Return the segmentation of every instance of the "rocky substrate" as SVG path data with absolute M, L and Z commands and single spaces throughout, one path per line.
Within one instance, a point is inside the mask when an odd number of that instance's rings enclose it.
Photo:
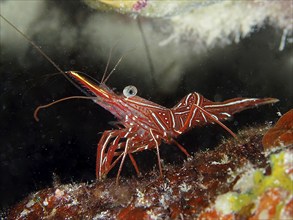
M 168 165 L 164 166 L 164 178 L 159 178 L 157 171 L 153 171 L 142 177 L 122 178 L 118 185 L 115 184 L 115 178 L 89 184 L 83 183 L 77 183 L 64 185 L 56 184 L 52 187 L 33 193 L 9 210 L 7 219 L 197 219 L 293 219 L 293 109 L 281 118 L 275 126 L 268 131 L 268 126 L 245 129 L 238 133 L 237 139 L 228 139 L 222 142 L 215 150 L 196 153 L 193 157 L 189 158 L 183 165 L 174 166 Z

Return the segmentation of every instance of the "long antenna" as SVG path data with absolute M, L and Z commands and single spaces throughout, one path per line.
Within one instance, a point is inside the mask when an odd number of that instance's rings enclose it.
M 1 17 L 20 34 L 35 48 L 37 49 L 39 53 L 49 61 L 56 69 L 62 73 L 64 73 L 64 75 L 66 75 L 62 69 L 61 71 L 61 68 L 46 54 L 41 50 L 39 46 L 38 46 L 25 34 L 21 31 L 14 25 L 8 20 L 0 14 L 0 18 Z
M 123 58 L 123 57 L 122 55 L 115 65 L 111 71 L 108 75 L 107 77 L 103 77 L 103 81 L 100 82 L 104 84 L 106 83 L 106 82 L 116 69 L 118 65 L 119 65 Z
M 107 63 L 105 68 L 104 73 L 101 80 L 101 83 L 104 83 L 104 78 L 105 80 L 106 76 L 109 66 L 112 55 L 112 50 L 113 52 L 115 45 L 116 47 L 117 42 L 110 50 L 109 57 L 108 55 Z
M 56 68 L 63 76 L 77 88 L 81 90 L 79 86 L 67 75 L 66 74 L 52 59 L 37 45 L 24 33 L 21 31 L 14 25 L 8 20 L 3 16 L 0 13 L 0 17 L 4 20 L 11 26 L 21 35 L 37 50 L 40 54 Z M 55 104 L 66 100 L 73 99 L 92 99 L 92 100 L 96 97 L 78 96 L 73 96 L 69 97 L 66 97 L 50 103 L 46 105 L 38 106 L 34 112 L 34 117 L 36 121 L 39 121 L 38 116 L 37 116 L 40 109 L 49 107 Z
M 34 41 L 29 38 L 26 34 L 21 31 L 13 24 L 3 16 L 0 13 L 0 17 L 4 20 L 11 26 L 21 35 L 37 50 L 40 54 L 56 68 L 63 76 L 77 88 L 80 89 L 80 88 L 65 72 L 49 57 L 38 45 L 34 43 Z

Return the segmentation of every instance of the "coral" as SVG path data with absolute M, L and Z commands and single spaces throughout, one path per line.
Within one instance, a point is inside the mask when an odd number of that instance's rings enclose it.
M 217 196 L 214 207 L 212 204 L 205 212 L 201 213 L 200 218 L 209 218 L 217 216 L 219 218 L 229 218 L 236 215 L 248 218 L 249 219 L 287 219 L 293 216 L 293 207 L 289 205 L 293 203 L 293 177 L 292 179 L 293 151 L 292 150 L 286 150 L 276 154 L 272 154 L 270 157 L 271 169 L 271 173 L 268 175 L 263 174 L 264 170 L 263 169 L 249 170 L 247 172 L 251 173 L 253 178 L 249 178 L 244 174 L 235 185 L 233 191 Z M 235 190 L 235 186 L 239 183 L 251 186 L 250 187 L 246 187 L 244 191 L 240 190 L 239 185 Z M 284 158 L 290 158 L 289 161 Z M 252 180 L 252 184 L 248 183 Z
M 272 147 L 276 147 L 281 145 L 285 145 L 293 144 L 293 109 L 291 109 L 291 110 L 282 116 L 273 128 L 270 129 L 264 136 L 262 142 L 265 149 L 268 149 Z
M 100 0 L 96 1 L 90 0 L 83 0 L 87 5 L 95 9 L 102 10 L 108 10 L 112 11 L 113 10 L 123 14 L 137 14 L 148 17 L 154 17 L 158 18 L 163 17 L 172 16 L 185 13 L 190 11 L 194 8 L 200 7 L 204 5 L 208 5 L 212 3 L 204 0 L 200 0 L 196 2 L 192 1 L 173 1 L 151 0 L 153 1 L 145 0 L 114 0 L 116 1 L 108 0 Z
M 115 179 L 107 179 L 89 184 L 78 184 L 58 185 L 32 194 L 10 210 L 8 219 L 35 219 L 41 217 L 51 219 L 61 218 L 84 219 L 104 219 L 108 218 L 123 219 L 188 219 L 192 218 L 207 219 L 219 218 L 223 219 L 244 218 L 257 219 L 263 217 L 285 217 L 289 218 L 293 216 L 292 204 L 293 200 L 292 192 L 293 166 L 292 160 L 293 152 L 291 146 L 284 147 L 277 152 L 270 151 L 264 152 L 261 141 L 263 133 L 267 130 L 266 126 L 256 128 L 248 128 L 240 132 L 237 140 L 231 139 L 223 141 L 215 150 L 199 152 L 187 160 L 182 166 L 178 165 L 174 166 L 169 165 L 165 166 L 164 178 L 159 178 L 157 172 L 153 171 L 139 178 L 122 179 L 119 185 L 115 185 Z
M 283 35 L 279 49 L 283 50 L 285 45 L 287 36 L 292 36 L 292 2 L 288 1 L 260 1 L 256 0 L 248 1 L 239 1 L 221 0 L 207 1 L 203 0 L 193 1 L 170 1 L 154 0 L 150 1 L 146 0 L 118 0 L 116 1 L 102 0 L 95 1 L 91 0 L 84 0 L 85 3 L 91 7 L 100 10 L 105 10 L 115 11 L 119 13 L 126 14 L 138 15 L 151 18 L 163 18 L 168 21 L 173 31 L 168 38 L 162 41 L 160 45 L 165 45 L 172 42 L 189 41 L 194 43 L 197 51 L 207 48 L 212 48 L 217 45 L 224 46 L 234 42 L 238 43 L 240 39 L 248 36 L 255 30 L 263 26 L 268 22 L 273 25 L 283 30 Z M 164 26 L 168 26 L 166 22 Z
M 292 191 L 291 194 L 287 191 L 281 188 L 270 188 L 262 194 L 256 206 L 256 209 L 253 215 L 250 219 L 252 220 L 263 219 L 288 219 L 292 218 L 293 214 L 293 208 L 292 204 L 293 202 Z

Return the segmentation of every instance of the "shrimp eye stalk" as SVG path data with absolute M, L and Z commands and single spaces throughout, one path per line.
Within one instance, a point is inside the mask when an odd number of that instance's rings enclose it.
M 137 88 L 135 86 L 129 85 L 130 86 L 126 86 L 123 90 L 123 95 L 127 98 L 129 98 L 135 96 L 137 93 Z

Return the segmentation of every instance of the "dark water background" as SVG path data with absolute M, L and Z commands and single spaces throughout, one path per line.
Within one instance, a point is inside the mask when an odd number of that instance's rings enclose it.
M 40 111 L 40 122 L 36 122 L 33 118 L 33 113 L 36 107 L 63 97 L 82 94 L 60 75 L 54 74 L 57 70 L 41 56 L 30 46 L 21 54 L 16 50 L 8 50 L 15 47 L 1 39 L 1 49 L 6 48 L 1 52 L 0 98 L 0 208 L 4 209 L 17 202 L 30 193 L 43 188 L 52 186 L 53 172 L 63 183 L 82 182 L 95 180 L 95 168 L 96 146 L 102 132 L 113 128 L 108 122 L 116 120 L 110 113 L 90 101 L 80 100 L 68 101 Z M 269 26 L 257 30 L 238 44 L 233 44 L 222 48 L 210 49 L 203 56 L 197 55 L 200 61 L 186 67 L 177 87 L 171 88 L 169 92 L 162 91 L 153 85 L 148 69 L 142 69 L 136 72 L 126 60 L 137 59 L 130 55 L 122 63 L 108 82 L 109 86 L 114 88 L 118 91 L 122 91 L 124 87 L 131 84 L 136 85 L 139 90 L 139 96 L 146 98 L 168 107 L 175 105 L 181 98 L 190 92 L 197 91 L 212 100 L 223 100 L 235 97 L 274 97 L 280 99 L 280 103 L 274 106 L 265 106 L 255 109 L 245 111 L 236 115 L 235 120 L 225 123 L 235 132 L 243 127 L 274 122 L 278 119 L 277 112 L 286 113 L 292 106 L 292 44 L 288 44 L 282 52 L 278 50 L 282 32 Z M 35 25 L 39 25 L 41 32 L 31 34 L 27 33 L 64 70 L 79 70 L 90 74 L 98 79 L 102 76 L 109 50 L 116 42 L 109 42 L 108 47 L 92 48 L 100 52 L 94 56 L 86 50 L 89 46 L 80 39 L 71 49 L 59 47 L 60 41 L 59 32 L 51 32 L 48 26 L 42 26 L 43 21 L 50 19 L 47 13 L 40 15 Z M 229 137 L 226 131 L 215 125 L 195 129 L 179 139 L 189 152 L 193 153 L 201 149 L 212 148 L 224 137 Z M 62 16 L 70 21 L 64 25 L 78 26 L 81 31 L 84 23 L 91 14 L 96 13 L 77 1 L 60 4 L 52 0 L 46 7 L 49 12 L 56 9 L 62 11 Z M 185 157 L 176 147 L 164 145 L 160 148 L 162 159 L 167 163 L 182 163 Z M 156 157 L 155 152 L 148 151 L 135 155 L 142 173 L 151 170 L 156 164 Z M 130 161 L 127 161 L 121 176 L 130 176 L 134 174 Z M 15 31 L 6 27 L 5 31 L 9 31 L 19 36 Z M 114 170 L 109 176 L 116 175 Z M 123 18 L 131 22 L 132 18 Z M 136 62 L 148 62 L 144 59 Z M 21 41 L 26 44 L 25 40 L 20 37 Z M 160 59 L 155 55 L 152 59 Z M 122 54 L 115 54 L 116 58 Z

